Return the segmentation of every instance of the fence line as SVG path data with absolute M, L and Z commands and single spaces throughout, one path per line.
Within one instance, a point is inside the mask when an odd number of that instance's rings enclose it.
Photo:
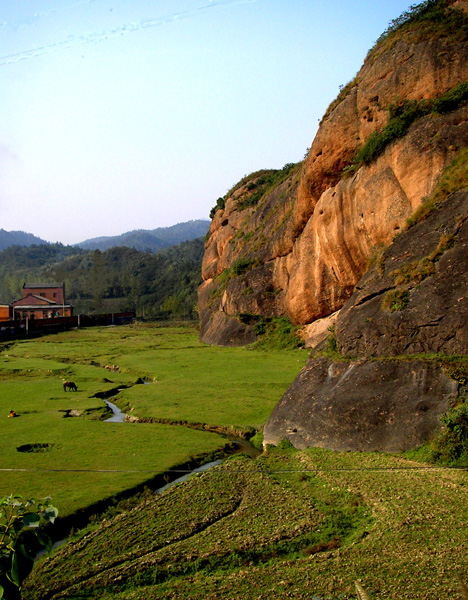
M 25 336 L 66 330 L 73 328 L 113 325 L 118 325 L 132 322 L 136 317 L 135 311 L 130 311 L 126 312 L 98 314 L 96 315 L 80 315 L 68 317 L 59 317 L 44 319 L 20 319 L 0 322 L 0 341 Z

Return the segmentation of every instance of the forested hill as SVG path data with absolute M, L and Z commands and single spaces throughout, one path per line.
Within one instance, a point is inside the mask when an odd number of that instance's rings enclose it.
M 7 231 L 3 229 L 0 229 L 0 250 L 4 250 L 6 248 L 10 246 L 16 245 L 23 246 L 29 246 L 33 244 L 47 244 L 47 242 L 36 236 L 30 233 L 27 233 L 23 231 Z
M 178 244 L 181 242 L 205 236 L 210 226 L 210 221 L 206 220 L 194 220 L 177 224 L 170 227 L 158 228 L 151 230 L 135 230 L 116 236 L 106 236 L 89 239 L 77 244 L 78 247 L 89 250 L 99 249 L 100 250 L 106 250 L 110 248 L 124 246 L 142 251 L 157 251 L 166 247 Z
M 140 314 L 157 317 L 194 317 L 196 312 L 196 290 L 201 281 L 201 264 L 204 248 L 203 237 L 169 247 L 155 253 L 139 251 L 131 248 L 115 247 L 103 252 L 96 250 L 89 252 L 79 248 L 58 244 L 34 245 L 27 247 L 14 246 L 0 252 L 0 303 L 10 303 L 12 299 L 21 297 L 21 289 L 24 282 L 29 281 L 65 282 L 66 299 L 74 305 L 75 314 L 84 313 L 136 310 Z

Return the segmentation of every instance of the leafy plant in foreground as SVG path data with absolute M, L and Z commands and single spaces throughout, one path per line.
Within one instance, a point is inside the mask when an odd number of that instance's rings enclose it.
M 31 499 L 27 500 L 17 495 L 11 495 L 0 499 L 0 597 L 9 600 L 21 598 L 20 589 L 23 581 L 31 571 L 34 561 L 34 554 L 43 549 L 50 551 L 52 543 L 49 537 L 39 526 L 48 523 L 53 523 L 58 513 L 57 509 L 51 505 L 48 499 L 38 500 Z M 36 543 L 33 550 L 29 548 L 24 536 L 24 532 L 27 528 L 35 531 Z

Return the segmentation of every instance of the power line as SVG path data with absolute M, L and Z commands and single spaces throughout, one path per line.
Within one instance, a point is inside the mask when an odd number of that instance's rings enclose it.
M 100 30 L 79 35 L 70 34 L 65 38 L 55 42 L 5 55 L 0 55 L 0 66 L 11 64 L 25 59 L 36 58 L 44 54 L 63 49 L 67 49 L 84 44 L 102 42 L 114 37 L 121 36 L 151 28 L 164 26 L 175 22 L 192 18 L 218 7 L 257 2 L 257 0 L 209 0 L 208 2 L 185 11 L 173 12 L 163 15 L 140 19 L 136 22 L 122 24 L 104 30 Z M 16 27 L 20 24 L 31 24 L 40 18 L 62 10 L 67 10 L 85 4 L 91 4 L 97 0 L 84 0 L 70 6 L 35 14 L 22 20 L 0 23 L 0 26 L 5 27 L 9 25 Z
M 142 473 L 161 474 L 192 474 L 209 473 L 247 474 L 251 473 L 270 474 L 309 473 L 370 472 L 415 471 L 467 471 L 468 467 L 461 467 L 439 466 L 436 465 L 432 466 L 415 466 L 387 467 L 325 468 L 295 469 L 223 469 L 213 470 L 173 469 L 167 470 L 145 469 L 64 469 L 42 468 L 0 468 L 0 472 L 5 472 L 66 473 L 99 473 L 122 474 Z

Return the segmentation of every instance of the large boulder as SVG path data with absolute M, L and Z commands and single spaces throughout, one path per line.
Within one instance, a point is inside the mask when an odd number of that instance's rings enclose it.
M 458 384 L 443 373 L 442 369 L 437 365 L 421 361 L 392 361 L 382 362 L 365 359 L 348 362 L 335 363 L 328 358 L 311 358 L 274 410 L 264 429 L 264 444 L 277 444 L 282 440 L 287 439 L 298 449 L 314 446 L 337 450 L 396 452 L 406 450 L 427 442 L 439 426 L 439 418 L 450 406 L 457 395 Z
M 441 207 L 426 219 L 395 239 L 392 245 L 376 261 L 359 283 L 353 295 L 340 312 L 336 324 L 336 333 L 339 349 L 344 355 L 361 356 L 392 356 L 423 353 L 468 354 L 468 192 L 460 192 L 450 197 Z M 391 304 L 392 298 L 404 300 L 399 306 Z

